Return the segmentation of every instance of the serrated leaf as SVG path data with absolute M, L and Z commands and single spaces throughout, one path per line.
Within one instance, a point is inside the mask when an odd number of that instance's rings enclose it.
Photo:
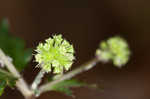
M 31 60 L 32 53 L 31 49 L 25 49 L 25 42 L 21 39 L 13 36 L 9 34 L 9 30 L 8 25 L 9 25 L 7 20 L 5 18 L 3 21 L 2 19 L 2 24 L 0 26 L 1 26 L 0 29 L 0 47 L 6 54 L 6 55 L 10 56 L 13 60 L 13 63 L 19 71 L 22 71 L 30 60 Z
M 17 78 L 12 76 L 10 73 L 4 70 L 0 69 L 0 97 L 4 91 L 4 90 L 6 86 L 13 87 L 15 86 Z
M 52 86 L 51 90 L 61 92 L 66 94 L 67 95 L 72 96 L 72 90 L 69 88 L 76 87 L 81 87 L 86 85 L 86 84 L 82 82 L 78 82 L 80 81 L 73 79 L 69 79 L 71 80 L 66 80 L 56 84 L 53 86 Z

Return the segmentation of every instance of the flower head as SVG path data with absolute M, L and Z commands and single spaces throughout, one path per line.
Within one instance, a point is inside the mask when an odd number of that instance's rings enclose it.
M 96 50 L 96 54 L 99 59 L 106 62 L 107 61 L 112 60 L 114 65 L 118 67 L 121 67 L 127 63 L 129 59 L 130 53 L 130 51 L 127 43 L 123 38 L 116 36 L 117 37 L 113 37 L 109 39 L 106 41 L 101 42 L 99 48 L 100 46 L 100 48 Z
M 38 45 L 36 50 L 34 50 L 38 53 L 35 56 L 35 61 L 39 63 L 41 68 L 47 72 L 48 72 L 52 71 L 52 67 L 53 69 L 53 73 L 63 73 L 64 70 L 69 70 L 69 68 L 70 68 L 72 64 L 74 59 L 75 59 L 74 54 L 74 50 L 73 45 L 72 45 L 66 40 L 62 38 L 62 35 L 55 35 L 51 38 L 49 38 L 45 40 L 45 43 L 39 43 L 39 45 Z

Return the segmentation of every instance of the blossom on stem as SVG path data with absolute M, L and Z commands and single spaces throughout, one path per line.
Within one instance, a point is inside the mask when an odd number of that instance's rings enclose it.
M 99 46 L 99 47 L 96 51 L 96 56 L 102 61 L 106 62 L 112 60 L 114 65 L 118 67 L 122 67 L 123 66 L 128 62 L 130 54 L 130 52 L 127 42 L 122 38 L 118 36 L 110 38 L 106 41 L 102 41 Z
M 39 63 L 40 64 L 39 67 L 40 67 L 44 70 L 46 71 L 44 72 L 50 72 L 53 68 L 53 73 L 54 73 L 58 74 L 63 73 L 64 70 L 69 70 L 72 64 L 73 64 L 73 60 L 75 59 L 74 54 L 74 50 L 73 45 L 72 45 L 66 40 L 62 38 L 62 35 L 55 35 L 51 38 L 49 38 L 45 40 L 45 43 L 39 43 L 39 45 L 38 45 L 36 50 L 34 50 L 38 53 L 35 56 L 35 61 Z

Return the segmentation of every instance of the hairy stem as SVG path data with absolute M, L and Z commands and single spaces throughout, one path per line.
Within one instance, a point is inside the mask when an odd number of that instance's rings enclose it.
M 18 81 L 16 82 L 16 86 L 20 92 L 24 95 L 25 98 L 27 98 L 31 96 L 32 96 L 33 93 L 29 88 L 27 84 L 24 79 L 23 79 L 19 73 L 16 69 L 14 65 L 9 61 L 7 57 L 1 49 L 0 50 L 0 58 L 4 63 L 5 64 L 7 69 L 16 77 L 18 78 Z
M 100 61 L 96 58 L 95 58 L 86 63 L 82 65 L 76 69 L 71 71 L 66 74 L 65 74 L 61 77 L 60 78 L 53 81 L 45 84 L 40 87 L 39 87 L 38 91 L 39 89 L 40 94 L 41 94 L 47 91 L 51 90 L 51 87 L 56 84 L 60 82 L 71 78 L 77 75 L 78 74 L 79 74 L 92 68 Z
M 31 86 L 32 91 L 33 90 L 36 90 L 38 86 L 41 82 L 43 77 L 44 77 L 45 71 L 41 70 L 36 77 Z

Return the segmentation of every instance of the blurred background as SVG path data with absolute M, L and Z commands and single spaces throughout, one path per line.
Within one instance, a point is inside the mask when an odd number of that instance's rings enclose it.
M 105 64 L 100 63 L 93 69 L 87 72 L 81 74 L 76 77 L 83 81 L 90 83 L 95 83 L 102 87 L 102 90 L 98 90 L 86 88 L 77 88 L 73 89 L 76 99 L 150 99 L 150 65 L 149 61 L 150 51 L 150 6 L 149 7 L 150 1 L 148 0 L 101 0 L 97 1 L 93 0 L 43 0 L 0 0 L 0 19 L 7 17 L 10 23 L 10 30 L 12 34 L 25 40 L 26 42 L 26 47 L 35 48 L 39 42 L 47 38 L 53 34 L 59 33 L 63 34 L 65 38 L 73 43 L 76 51 L 76 56 L 77 58 L 73 67 L 74 68 L 83 63 L 91 59 L 94 55 L 95 51 L 98 46 L 99 42 L 110 37 L 115 35 L 119 35 L 125 38 L 128 42 L 132 51 L 131 59 L 129 63 L 124 68 L 120 69 L 115 68 L 111 63 Z M 35 63 L 31 62 L 26 69 L 22 74 L 24 76 L 28 83 L 31 83 L 35 76 L 37 72 L 34 68 Z M 57 92 L 49 92 L 41 95 L 38 99 L 73 99 L 73 98 Z M 3 96 L 0 97 L 0 99 L 8 99 L 12 98 L 17 99 L 23 99 L 22 95 L 16 90 L 8 88 Z

